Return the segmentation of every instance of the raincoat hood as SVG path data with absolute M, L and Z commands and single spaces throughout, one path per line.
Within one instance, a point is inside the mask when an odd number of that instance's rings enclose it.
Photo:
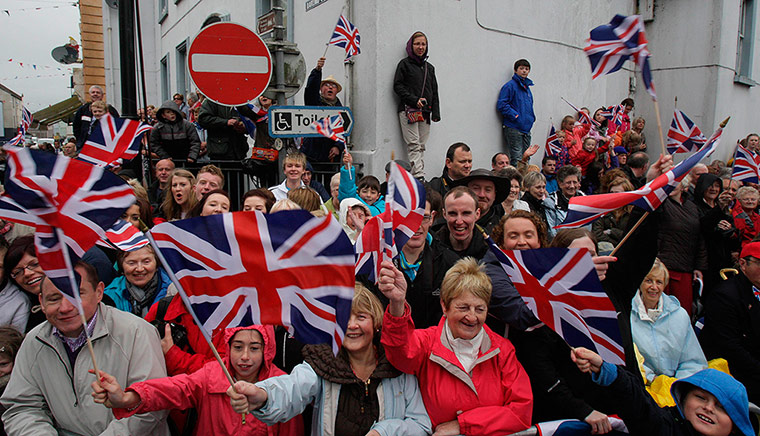
M 262 363 L 259 372 L 258 379 L 262 380 L 271 376 L 270 372 L 276 351 L 274 328 L 269 325 L 264 326 L 260 325 L 251 325 L 253 326 L 231 328 L 225 329 L 224 342 L 226 349 L 225 363 L 231 374 L 234 374 L 234 370 L 230 362 L 230 342 L 236 333 L 242 330 L 257 330 L 261 335 L 264 342 Z
M 745 387 L 738 381 L 731 376 L 715 369 L 705 369 L 689 377 L 674 382 L 671 387 L 671 393 L 676 403 L 680 415 L 684 418 L 683 403 L 687 393 L 694 387 L 699 387 L 715 396 L 740 432 L 746 436 L 753 436 L 753 429 L 749 419 L 748 398 Z
M 721 182 L 721 179 L 716 175 L 709 173 L 704 174 L 700 175 L 696 182 L 694 192 L 694 202 L 698 205 L 702 205 L 707 206 L 704 201 L 704 194 L 708 187 L 710 187 L 713 183 L 717 182 Z M 723 189 L 722 184 L 723 183 L 719 183 L 719 196 Z
M 429 46 L 429 42 L 427 37 L 422 31 L 417 31 L 410 37 L 407 43 L 406 50 L 408 57 L 418 64 L 423 65 L 428 57 Z M 424 36 L 428 44 L 426 48 L 425 52 L 422 57 L 417 56 L 414 52 L 413 47 L 413 40 L 420 36 Z
M 161 107 L 157 110 L 156 114 L 156 118 L 160 121 L 164 123 L 171 124 L 179 122 L 183 119 L 183 114 L 179 110 L 176 104 L 172 100 L 168 100 L 163 103 Z M 170 110 L 174 112 L 177 118 L 172 122 L 170 122 L 163 117 L 162 112 L 164 110 Z

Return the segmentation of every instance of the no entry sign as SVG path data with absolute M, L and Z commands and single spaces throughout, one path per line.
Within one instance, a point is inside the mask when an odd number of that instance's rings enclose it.
M 233 106 L 242 105 L 255 99 L 263 93 L 270 82 L 272 71 L 272 60 L 267 46 L 255 32 L 241 25 L 222 21 L 203 28 L 191 43 L 188 56 L 188 67 L 190 75 L 197 88 L 209 99 L 222 105 Z

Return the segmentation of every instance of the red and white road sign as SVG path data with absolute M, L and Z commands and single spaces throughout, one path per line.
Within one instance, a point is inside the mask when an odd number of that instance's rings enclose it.
M 219 22 L 203 28 L 191 43 L 188 56 L 188 67 L 190 75 L 197 88 L 208 98 L 221 105 L 234 106 L 241 105 L 251 101 L 262 95 L 271 80 L 272 66 L 271 56 L 265 43 L 255 32 L 241 25 L 227 22 Z

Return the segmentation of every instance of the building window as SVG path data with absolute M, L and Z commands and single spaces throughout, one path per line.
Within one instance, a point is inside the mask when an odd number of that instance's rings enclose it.
M 187 67 L 187 41 L 184 41 L 176 47 L 176 60 L 177 82 L 177 88 L 176 92 L 186 95 L 189 91 Z
M 170 85 L 169 56 L 168 54 L 162 58 L 160 62 L 160 72 L 161 88 L 161 92 L 162 102 L 169 100 L 170 96 Z
M 158 22 L 161 23 L 165 20 L 168 15 L 168 1 L 166 0 L 158 0 L 158 18 L 159 16 Z
M 740 17 L 737 46 L 736 76 L 735 81 L 751 85 L 758 84 L 752 78 L 752 66 L 754 46 L 753 47 L 755 20 L 755 0 L 740 0 Z
M 272 0 L 257 0 L 256 4 L 257 6 L 257 16 L 260 16 L 270 11 L 274 5 Z

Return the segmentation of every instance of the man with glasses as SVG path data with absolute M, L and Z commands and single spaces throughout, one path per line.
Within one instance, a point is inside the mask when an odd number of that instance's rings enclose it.
M 740 272 L 719 284 L 705 295 L 704 327 L 699 337 L 704 353 L 708 360 L 719 357 L 727 359 L 733 376 L 745 385 L 750 401 L 760 405 L 760 328 L 760 242 L 752 242 L 745 245 L 740 254 L 739 265 Z
M 173 101 L 177 106 L 179 111 L 182 113 L 185 120 L 189 120 L 189 112 L 190 106 L 184 102 L 184 98 L 182 94 L 176 93 L 173 97 Z
M 322 80 L 322 69 L 325 63 L 325 58 L 321 57 L 318 61 L 316 66 L 309 75 L 304 94 L 304 98 L 306 106 L 343 106 L 337 95 L 342 89 L 340 84 L 332 75 Z M 302 150 L 310 162 L 338 162 L 341 158 L 341 154 L 344 148 L 343 144 L 324 137 L 317 138 L 304 138 Z
M 578 167 L 570 165 L 565 165 L 557 171 L 557 178 L 558 190 L 548 195 L 544 202 L 546 209 L 546 216 L 548 224 L 548 228 L 549 238 L 553 237 L 556 233 L 554 226 L 561 224 L 566 219 L 570 198 L 581 195 L 585 195 L 580 189 L 581 170 Z

